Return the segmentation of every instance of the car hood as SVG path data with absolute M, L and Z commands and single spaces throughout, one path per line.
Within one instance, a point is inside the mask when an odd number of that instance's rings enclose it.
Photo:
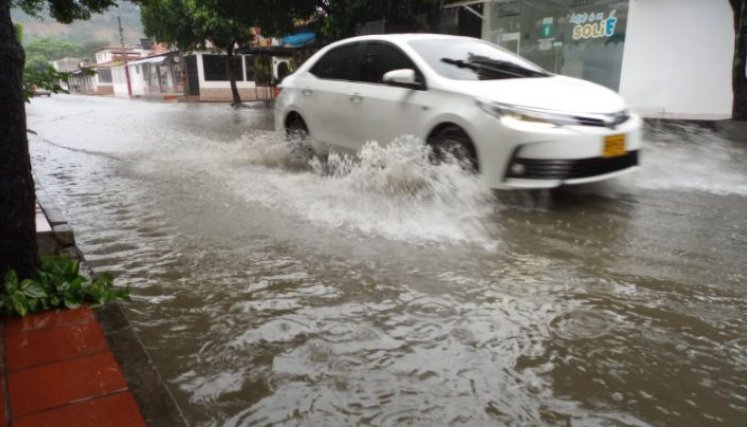
M 447 86 L 452 90 L 479 98 L 518 106 L 574 113 L 598 113 L 602 114 L 618 112 L 626 108 L 624 101 L 617 93 L 602 86 L 582 80 L 563 76 L 474 81 L 450 80 Z

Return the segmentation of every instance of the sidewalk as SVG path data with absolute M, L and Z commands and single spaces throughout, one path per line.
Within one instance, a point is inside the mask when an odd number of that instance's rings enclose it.
M 156 369 L 119 303 L 111 302 L 95 310 L 85 307 L 74 310 L 60 310 L 28 315 L 24 318 L 0 319 L 0 426 L 26 427 L 39 426 L 72 427 L 186 427 L 184 416 Z M 36 210 L 37 238 L 41 254 L 62 255 L 83 260 L 82 254 L 76 245 L 73 231 L 62 213 L 44 191 L 37 190 L 38 205 Z
M 137 427 L 146 425 L 137 404 L 110 348 L 95 314 L 87 307 L 69 311 L 58 311 L 29 315 L 22 319 L 5 319 L 1 325 L 3 358 L 1 364 L 3 373 L 0 391 L 0 419 L 6 419 L 6 425 L 17 427 L 46 426 L 73 427 Z

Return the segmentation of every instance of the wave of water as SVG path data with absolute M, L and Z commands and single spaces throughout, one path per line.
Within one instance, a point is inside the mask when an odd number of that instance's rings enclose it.
M 271 132 L 254 132 L 231 143 L 212 141 L 190 141 L 176 150 L 170 148 L 159 156 L 149 155 L 138 163 L 137 170 L 142 173 L 162 173 L 162 161 L 178 162 L 188 169 L 212 176 L 224 182 L 227 189 L 246 202 L 264 206 L 315 225 L 334 228 L 361 235 L 418 243 L 466 242 L 493 247 L 494 243 L 483 219 L 493 213 L 495 206 L 492 192 L 476 175 L 466 171 L 453 161 L 437 165 L 429 163 L 427 148 L 413 137 L 400 137 L 386 146 L 371 141 L 361 151 L 358 158 L 331 153 L 325 165 L 317 159 L 309 160 L 288 145 L 282 136 Z
M 747 159 L 744 155 L 744 148 L 725 138 L 720 134 L 711 130 L 684 124 L 682 125 L 669 125 L 665 128 L 649 127 L 644 147 L 642 161 L 642 170 L 633 180 L 637 187 L 651 189 L 699 191 L 722 195 L 747 195 Z

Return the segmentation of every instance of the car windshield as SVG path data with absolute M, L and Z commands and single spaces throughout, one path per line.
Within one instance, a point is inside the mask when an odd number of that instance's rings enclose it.
M 408 42 L 422 58 L 439 74 L 450 79 L 461 80 L 491 80 L 515 78 L 547 77 L 552 75 L 531 62 L 490 43 L 475 39 L 431 39 L 415 40 Z

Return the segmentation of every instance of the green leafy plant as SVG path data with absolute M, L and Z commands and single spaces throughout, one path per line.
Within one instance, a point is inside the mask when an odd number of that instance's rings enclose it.
M 41 266 L 40 270 L 33 279 L 19 280 L 15 271 L 11 270 L 5 275 L 3 288 L 0 292 L 0 312 L 7 316 L 18 315 L 23 317 L 28 313 L 43 311 L 63 307 L 74 309 L 88 302 L 93 307 L 97 307 L 114 300 L 130 301 L 129 288 L 115 288 L 113 284 L 113 277 L 108 273 L 103 273 L 90 280 L 82 276 L 79 271 L 80 265 L 79 261 L 66 258 L 46 256 L 41 258 Z

